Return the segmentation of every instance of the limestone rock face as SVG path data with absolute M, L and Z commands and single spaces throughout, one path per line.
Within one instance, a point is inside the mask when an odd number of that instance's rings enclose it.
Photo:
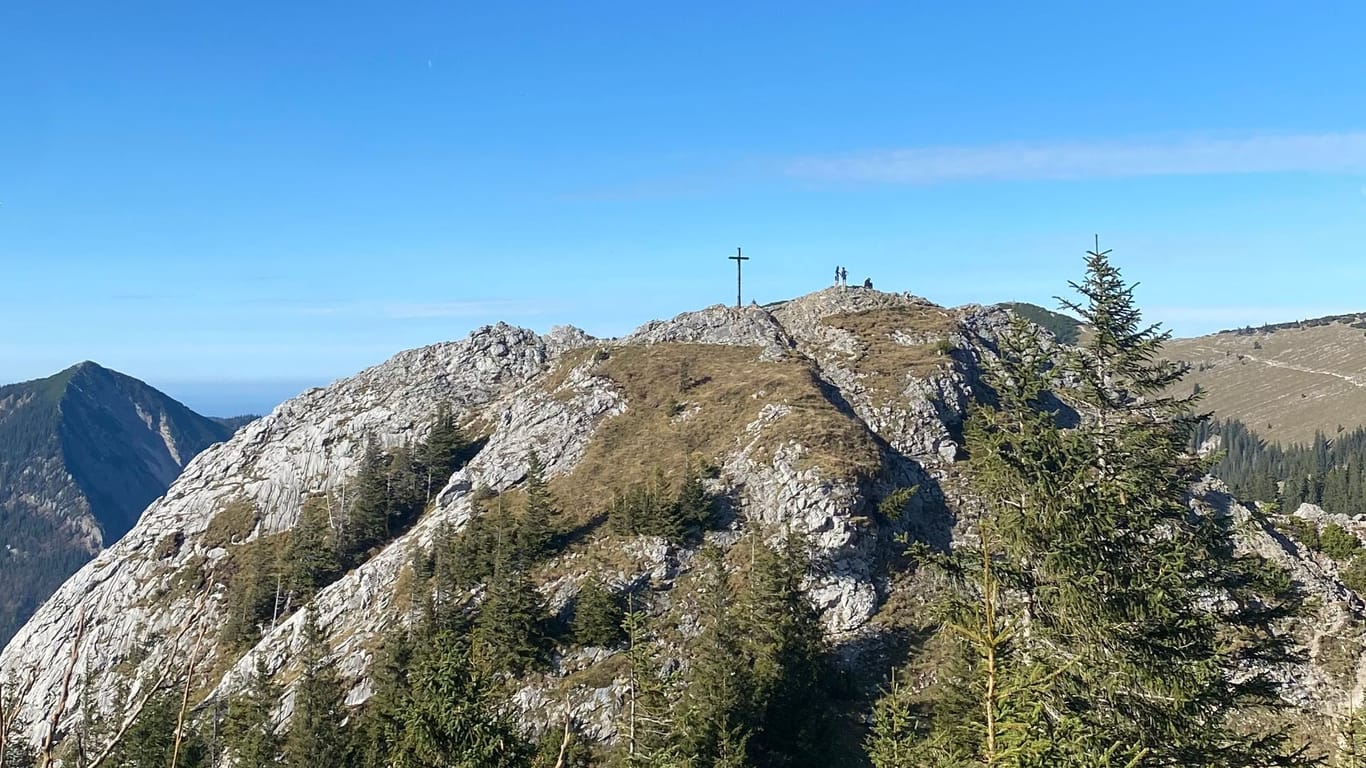
M 754 306 L 736 308 L 724 305 L 715 305 L 703 310 L 681 314 L 669 321 L 652 321 L 642 326 L 626 339 L 627 344 L 690 343 L 703 343 L 762 347 L 767 357 L 779 356 L 793 346 L 793 342 L 775 317 L 763 308 Z
M 230 502 L 245 499 L 255 506 L 260 517 L 253 536 L 288 529 L 296 523 L 304 494 L 334 488 L 351 473 L 370 434 L 388 446 L 419 438 L 440 403 L 450 403 L 460 414 L 471 414 L 512 393 L 543 372 L 550 360 L 544 341 L 531 331 L 501 324 L 477 330 L 462 342 L 436 345 L 399 354 L 386 363 L 328 387 L 306 392 L 196 457 L 162 498 L 155 500 L 128 534 L 69 579 L 18 633 L 0 657 L 0 670 L 15 670 L 22 680 L 36 673 L 23 703 L 31 714 L 53 710 L 71 646 L 80 635 L 80 676 L 91 680 L 96 690 L 111 690 L 113 670 L 138 646 L 147 646 L 148 656 L 139 669 L 150 670 L 186 656 L 201 627 L 212 638 L 222 620 L 221 595 L 180 589 L 177 585 L 225 554 L 204 541 L 211 519 Z M 334 588 L 355 589 L 349 604 L 368 604 L 366 598 L 391 586 L 381 557 Z M 335 615 L 325 616 L 333 628 L 341 629 Z M 320 599 L 320 608 L 333 606 Z
M 1272 671 L 1282 683 L 1283 693 L 1292 704 L 1305 710 L 1335 716 L 1359 706 L 1366 694 L 1366 658 L 1361 654 L 1366 642 L 1362 621 L 1366 614 L 1366 601 L 1343 583 L 1336 563 L 1325 555 L 1307 549 L 1277 529 L 1267 516 L 1238 501 L 1223 482 L 1209 477 L 1196 486 L 1191 495 L 1191 507 L 1204 507 L 1230 516 L 1238 526 L 1240 547 L 1285 569 L 1305 594 L 1307 615 L 1294 630 L 1307 652 L 1307 662 Z M 1292 514 L 1320 525 L 1337 523 L 1360 538 L 1366 533 L 1366 524 L 1343 515 L 1331 514 L 1315 506 L 1304 504 Z
M 481 328 L 462 341 L 407 351 L 352 378 L 302 394 L 198 457 L 121 543 L 104 552 L 65 584 L 0 654 L 0 675 L 34 676 L 21 703 L 30 722 L 41 723 L 55 707 L 68 656 L 79 635 L 76 682 L 109 692 L 118 676 L 182 664 L 200 631 L 213 638 L 224 620 L 222 590 L 195 588 L 197 574 L 228 553 L 206 535 L 213 517 L 232 501 L 248 500 L 259 512 L 251 537 L 287 530 L 296 524 L 305 495 L 338 487 L 354 472 L 368 435 L 392 446 L 421 439 L 436 408 L 448 403 L 464 424 L 486 438 L 478 454 L 447 481 L 416 525 L 314 598 L 314 608 L 355 704 L 371 693 L 366 676 L 377 636 L 401 621 L 394 588 L 416 549 L 430 545 L 439 529 L 460 528 L 479 512 L 478 495 L 515 488 L 525 477 L 527 454 L 535 450 L 553 481 L 593 481 L 580 476 L 616 442 L 652 436 L 622 432 L 682 423 L 706 425 L 711 490 L 720 495 L 731 523 L 708 537 L 722 547 L 735 543 L 744 528 L 805 534 L 816 565 L 810 586 L 832 640 L 850 648 L 877 631 L 873 619 L 887 600 L 887 554 L 905 530 L 938 546 L 949 547 L 956 531 L 940 485 L 960 455 L 961 422 L 1008 315 L 981 306 L 946 310 L 914 296 L 859 289 L 829 289 L 777 305 L 735 308 L 718 306 L 647 324 L 623 340 L 604 342 L 573 328 L 557 328 L 544 336 L 502 324 Z M 604 662 L 614 651 L 588 648 L 557 658 L 552 672 L 524 679 L 517 700 L 529 730 L 559 722 L 567 708 L 596 736 L 610 737 L 621 681 L 562 691 L 565 677 Z M 607 580 L 615 586 L 650 591 L 665 604 L 688 605 L 674 590 L 695 561 L 696 552 L 644 537 L 596 542 L 613 548 Z M 236 657 L 201 659 L 198 668 L 221 671 L 203 687 L 222 696 L 237 687 L 259 658 L 283 680 L 302 635 L 300 613 L 265 630 L 255 647 Z M 709 386 L 672 373 L 667 392 L 640 391 L 641 381 L 664 381 L 650 366 L 670 352 L 727 361 L 743 370 L 710 401 L 698 394 Z M 589 556 L 570 550 L 548 565 L 540 587 L 552 608 L 563 609 L 593 572 Z M 918 488 L 897 510 L 883 504 L 893 491 Z M 1263 536 L 1249 546 L 1280 547 Z M 593 504 L 593 499 L 561 499 L 561 504 Z M 663 422 L 642 417 L 666 409 Z M 643 369 L 621 369 L 634 359 Z

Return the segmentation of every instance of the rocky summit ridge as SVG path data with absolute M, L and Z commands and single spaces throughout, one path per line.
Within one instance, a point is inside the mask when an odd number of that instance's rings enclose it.
M 811 542 L 816 566 L 810 587 L 828 631 L 851 666 L 876 653 L 912 598 L 889 599 L 905 578 L 889 568 L 902 533 L 944 548 L 964 534 L 954 514 L 973 500 L 956 473 L 963 418 L 1010 313 L 993 307 L 944 308 L 909 294 L 833 288 L 764 307 L 715 306 L 647 324 L 620 340 L 602 340 L 565 326 L 543 335 L 501 323 L 476 330 L 463 340 L 406 351 L 349 379 L 303 393 L 197 457 L 128 534 L 68 580 L 0 653 L 0 673 L 26 683 L 21 705 L 36 739 L 61 700 L 66 670 L 110 707 L 118 679 L 136 684 L 149 673 L 200 654 L 198 689 L 205 700 L 234 689 L 260 661 L 281 681 L 291 681 L 290 660 L 302 641 L 303 612 L 265 629 L 258 643 L 243 652 L 226 652 L 210 642 L 226 619 L 222 590 L 202 576 L 241 542 L 214 535 L 215 516 L 244 499 L 255 512 L 243 541 L 296 526 L 306 496 L 339 488 L 356 470 L 369 435 L 392 447 L 421 440 L 434 412 L 447 404 L 466 428 L 484 438 L 478 454 L 451 477 L 413 527 L 314 597 L 315 613 L 355 704 L 370 695 L 367 674 L 378 634 L 402 620 L 396 589 L 415 548 L 428 545 L 442 528 L 465 526 L 479 511 L 479 496 L 514 489 L 525 478 L 528 454 L 535 450 L 561 503 L 590 505 L 623 478 L 638 478 L 679 456 L 703 456 L 717 468 L 710 486 L 732 513 L 731 523 L 708 538 L 725 548 L 748 526 L 799 531 Z M 538 584 L 552 610 L 563 608 L 586 580 L 590 565 L 606 563 L 613 586 L 648 590 L 668 601 L 698 553 L 660 539 L 613 540 L 603 536 L 568 550 L 538 572 Z M 526 677 L 516 698 L 529 729 L 541 729 L 570 710 L 591 736 L 610 739 L 621 685 L 610 673 L 610 650 L 557 657 L 553 671 Z M 1249 520 L 1247 546 L 1299 568 L 1325 597 L 1325 609 L 1356 616 L 1361 607 L 1330 573 L 1304 557 L 1214 484 L 1204 494 Z M 1311 708 L 1329 709 L 1359 692 L 1359 653 L 1339 676 L 1307 672 L 1296 694 Z

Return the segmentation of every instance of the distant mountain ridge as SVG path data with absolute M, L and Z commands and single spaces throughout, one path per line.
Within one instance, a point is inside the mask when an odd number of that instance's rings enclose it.
M 207 418 L 233 432 L 250 423 L 261 416 L 252 414 L 229 417 L 220 417 L 212 416 Z
M 1337 323 L 1348 324 L 1357 329 L 1366 330 L 1366 312 L 1358 312 L 1277 323 L 1270 323 L 1255 327 L 1251 326 L 1220 330 L 1215 335 L 1229 334 L 1244 335 L 1251 335 L 1257 333 L 1268 333 L 1283 330 L 1303 328 L 1323 327 Z
M 240 426 L 205 418 L 141 381 L 85 361 L 50 377 L 0 387 L 0 642 L 4 642 L 61 582 L 100 550 L 121 538 L 137 521 L 144 507 L 163 493 L 189 460 L 209 445 L 226 439 Z
M 1081 321 L 1069 316 L 1034 304 L 1019 302 L 1007 302 L 999 305 L 1015 313 L 1050 332 L 1060 343 L 1074 344 L 1078 341 L 1082 327 Z

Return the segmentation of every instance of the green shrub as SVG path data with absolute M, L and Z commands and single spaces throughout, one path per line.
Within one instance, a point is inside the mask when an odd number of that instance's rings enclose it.
M 609 648 L 616 646 L 626 638 L 622 627 L 624 613 L 620 597 L 595 580 L 591 580 L 582 587 L 576 599 L 572 624 L 573 639 L 578 645 Z
M 1359 553 L 1339 571 L 1341 582 L 1359 595 L 1366 596 L 1366 555 Z
M 1320 551 L 1320 536 L 1317 526 L 1307 520 L 1292 515 L 1284 518 L 1277 526 L 1280 531 L 1312 551 Z
M 1362 546 L 1356 536 L 1335 523 L 1330 523 L 1319 533 L 1319 550 L 1336 560 L 1346 560 L 1352 557 Z

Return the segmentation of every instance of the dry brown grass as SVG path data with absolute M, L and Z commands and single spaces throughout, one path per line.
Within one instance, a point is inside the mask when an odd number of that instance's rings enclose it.
M 564 506 L 599 511 L 614 492 L 651 477 L 658 468 L 675 479 L 690 465 L 710 463 L 739 446 L 745 427 L 757 419 L 766 404 L 788 405 L 792 412 L 764 428 L 759 437 L 762 446 L 771 448 L 793 439 L 808 448 L 807 462 L 833 475 L 874 472 L 881 462 L 876 442 L 863 425 L 840 411 L 824 394 L 821 382 L 810 362 L 796 357 L 779 361 L 762 361 L 756 348 L 681 343 L 616 348 L 596 364 L 594 374 L 611 380 L 626 400 L 626 412 L 600 424 L 581 463 L 569 475 L 556 478 L 551 486 Z
M 1347 429 L 1366 425 L 1366 334 L 1344 322 L 1319 326 L 1281 329 L 1274 332 L 1243 335 L 1228 333 L 1168 342 L 1164 351 L 1166 357 L 1191 363 L 1192 373 L 1176 388 L 1176 394 L 1188 394 L 1197 383 L 1206 396 L 1201 406 L 1220 417 L 1240 419 L 1264 438 L 1282 443 L 1311 441 L 1317 429 L 1333 436 L 1339 425 Z
M 859 312 L 833 315 L 823 319 L 824 324 L 852 333 L 858 340 L 858 352 L 850 366 L 864 376 L 864 382 L 875 399 L 885 401 L 897 397 L 910 379 L 928 376 L 944 363 L 949 348 L 947 338 L 958 325 L 947 311 L 932 307 L 896 307 Z M 897 339 L 898 334 L 905 339 L 920 342 L 909 344 Z
M 228 502 L 211 518 L 202 540 L 203 544 L 206 548 L 225 547 L 244 541 L 251 533 L 260 519 L 255 506 L 248 498 L 240 497 Z

